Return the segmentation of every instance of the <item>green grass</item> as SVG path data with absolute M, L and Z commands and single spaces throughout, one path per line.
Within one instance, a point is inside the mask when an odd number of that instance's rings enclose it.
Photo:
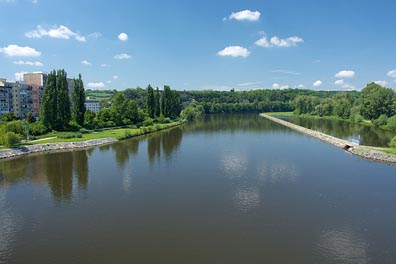
M 268 112 L 264 114 L 267 114 L 265 115 L 274 116 L 285 116 L 289 117 L 294 116 L 294 113 L 292 112 Z
M 182 121 L 177 121 L 172 123 L 164 124 L 157 124 L 150 126 L 138 128 L 122 128 L 106 130 L 102 131 L 83 134 L 81 138 L 68 138 L 70 139 L 55 138 L 34 142 L 26 143 L 20 145 L 28 145 L 43 144 L 65 142 L 78 142 L 90 140 L 94 139 L 107 138 L 114 138 L 119 140 L 150 133 L 158 131 L 172 127 L 177 126 L 183 123 Z M 56 136 L 56 134 L 52 133 L 49 136 L 47 133 L 47 137 Z

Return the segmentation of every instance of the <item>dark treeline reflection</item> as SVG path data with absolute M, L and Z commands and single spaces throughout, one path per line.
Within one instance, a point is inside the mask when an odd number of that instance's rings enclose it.
M 88 187 L 88 175 L 89 171 L 88 160 L 88 154 L 86 150 L 78 151 L 30 156 L 5 162 L 0 162 L 0 186 L 15 184 L 22 181 L 26 181 L 32 184 L 39 185 L 48 185 L 51 191 L 53 198 L 58 201 L 67 201 L 71 199 L 73 192 L 73 187 L 78 186 L 81 190 L 86 191 Z M 72 185 L 74 181 L 76 184 Z
M 115 158 L 117 163 L 120 167 L 124 167 L 130 157 L 135 155 L 138 153 L 139 143 L 139 138 L 133 138 L 131 139 L 122 141 L 114 144 L 101 147 L 102 152 L 111 148 L 114 152 L 115 154 Z
M 283 118 L 291 122 L 307 128 L 315 130 L 332 135 L 336 137 L 350 140 L 352 139 L 358 141 L 362 145 L 374 146 L 381 147 L 388 147 L 391 140 L 394 136 L 394 132 L 382 130 L 378 128 L 372 127 L 367 127 L 338 120 L 328 120 L 308 118 L 295 117 L 291 118 Z
M 166 159 L 170 159 L 173 152 L 177 150 L 180 145 L 182 141 L 183 131 L 180 127 L 176 127 L 172 129 L 158 133 L 147 135 L 147 150 L 150 164 L 151 166 L 157 157 L 158 161 L 161 157 L 162 152 Z
M 237 115 L 217 114 L 215 115 L 208 115 L 201 121 L 195 121 L 184 127 L 184 132 L 192 132 L 196 133 L 205 132 L 211 133 L 212 132 L 222 132 L 227 131 L 231 132 L 238 131 L 243 131 L 258 132 L 262 133 L 266 131 L 274 132 L 277 131 L 284 131 L 288 129 L 274 122 L 270 122 L 256 114 L 243 114 Z

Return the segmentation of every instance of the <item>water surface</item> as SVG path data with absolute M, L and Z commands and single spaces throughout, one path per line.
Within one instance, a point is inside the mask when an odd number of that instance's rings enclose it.
M 364 160 L 325 143 L 253 115 L 235 116 L 210 116 L 206 120 L 154 134 L 84 151 L 36 155 L 0 163 L 0 263 L 243 263 L 396 263 L 396 212 L 394 208 L 396 200 L 396 167 Z

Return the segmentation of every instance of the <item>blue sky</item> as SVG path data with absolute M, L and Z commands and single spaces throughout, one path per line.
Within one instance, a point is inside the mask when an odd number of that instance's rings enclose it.
M 118 1 L 0 0 L 0 9 L 3 15 L 0 24 L 0 76 L 12 80 L 18 79 L 21 72 L 47 71 L 64 68 L 72 78 L 81 73 L 86 87 L 121 90 L 130 87 L 145 87 L 149 84 L 161 87 L 166 84 L 177 90 L 208 89 L 228 90 L 232 88 L 239 90 L 266 88 L 304 87 L 309 89 L 338 90 L 360 89 L 373 80 L 389 87 L 396 88 L 396 35 L 394 30 L 396 23 L 396 2 L 388 0 L 334 0 L 330 1 L 304 0 L 240 0 L 208 1 L 144 0 Z

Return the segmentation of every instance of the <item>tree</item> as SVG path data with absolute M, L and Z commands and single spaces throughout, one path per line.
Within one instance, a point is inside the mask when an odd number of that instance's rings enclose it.
M 155 117 L 159 117 L 161 114 L 160 99 L 160 95 L 159 88 L 157 87 L 155 92 L 154 95 L 154 100 L 155 102 L 154 107 Z
M 150 118 L 154 118 L 155 116 L 155 97 L 153 88 L 152 88 L 150 84 L 147 88 L 146 105 L 147 111 Z
M 71 114 L 69 93 L 67 80 L 67 76 L 66 72 L 62 69 L 63 70 L 58 70 L 57 75 L 57 82 L 56 84 L 58 96 L 58 108 L 57 125 L 57 129 L 60 130 L 64 130 L 66 129 L 71 118 Z
M 78 125 L 83 126 L 84 124 L 84 115 L 86 111 L 85 100 L 85 93 L 84 86 L 83 82 L 81 78 L 81 74 L 80 73 L 78 79 L 74 79 L 74 83 L 73 96 L 72 94 L 73 100 L 73 112 L 72 110 L 74 120 Z
M 375 83 L 370 83 L 363 89 L 361 95 L 361 99 L 362 115 L 366 118 L 371 120 L 376 119 L 383 113 L 389 117 L 394 113 L 393 106 L 395 98 L 395 94 L 392 89 L 383 87 Z
M 68 92 L 67 73 L 63 70 L 59 70 L 56 72 L 54 70 L 49 73 L 46 85 L 44 89 L 42 105 L 41 109 L 41 117 L 45 126 L 51 129 L 59 130 L 63 130 L 67 128 L 69 122 L 71 117 L 70 106 L 70 101 Z
M 40 115 L 44 125 L 50 129 L 54 129 L 58 110 L 57 105 L 56 79 L 56 74 L 55 69 L 48 74 L 48 75 L 46 84 L 44 89 L 42 102 L 41 109 L 41 115 Z

